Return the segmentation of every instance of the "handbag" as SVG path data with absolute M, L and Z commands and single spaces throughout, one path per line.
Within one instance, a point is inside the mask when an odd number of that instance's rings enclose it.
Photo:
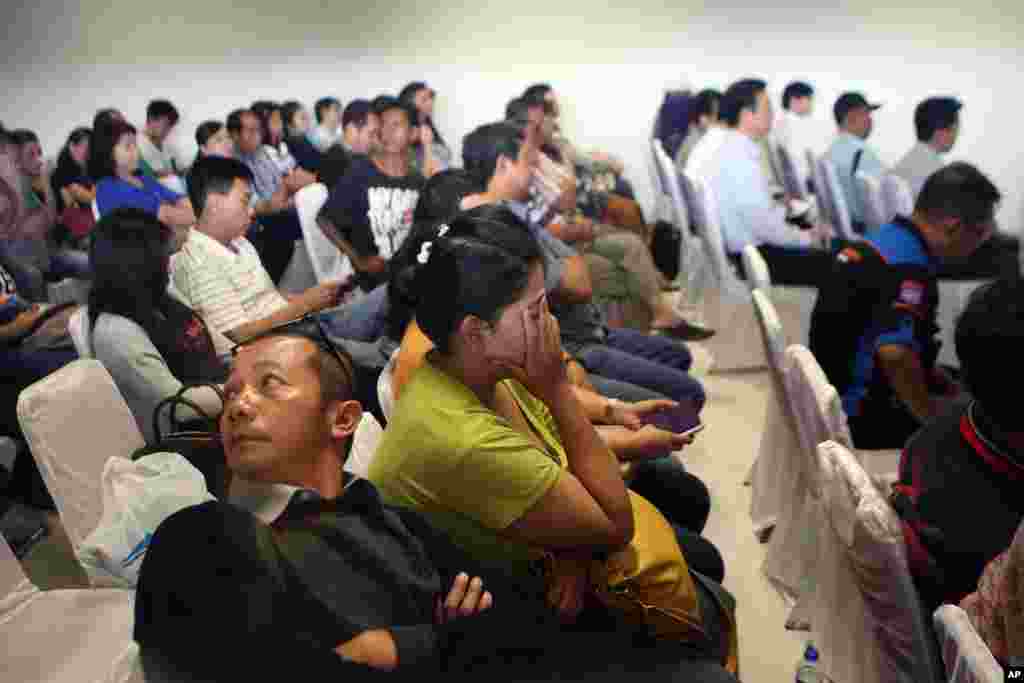
M 181 455 L 203 475 L 209 492 L 218 499 L 225 499 L 230 484 L 231 474 L 227 466 L 219 426 L 219 416 L 210 416 L 194 402 L 184 396 L 187 391 L 197 387 L 207 387 L 216 392 L 223 406 L 225 396 L 218 385 L 211 383 L 196 383 L 183 386 L 173 395 L 164 399 L 154 408 L 152 420 L 154 444 L 142 447 L 133 453 L 132 461 L 149 454 L 159 452 L 175 452 Z M 178 419 L 178 410 L 181 406 L 189 408 L 198 416 L 183 421 Z M 167 411 L 171 430 L 165 434 L 161 426 L 161 413 Z
M 698 645 L 709 641 L 697 592 L 697 581 L 711 594 L 722 618 L 722 636 L 729 640 L 709 649 L 726 653 L 721 664 L 738 677 L 738 639 L 734 601 L 726 591 L 712 581 L 691 572 L 679 546 L 672 526 L 654 506 L 640 495 L 628 490 L 634 515 L 634 537 L 626 547 L 609 554 L 604 560 L 594 559 L 589 572 L 590 589 L 598 601 L 628 624 L 642 628 L 655 639 L 676 641 Z

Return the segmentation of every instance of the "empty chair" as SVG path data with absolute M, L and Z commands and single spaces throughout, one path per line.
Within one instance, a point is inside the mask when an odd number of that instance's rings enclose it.
M 128 457 L 146 443 L 131 412 L 104 366 L 95 359 L 76 360 L 24 390 L 19 397 L 17 407 L 18 420 L 35 461 L 50 494 L 54 499 L 63 524 L 74 549 L 94 530 L 102 514 L 101 476 L 106 460 L 113 455 Z
M 855 185 L 860 195 L 864 209 L 865 226 L 866 230 L 874 230 L 889 222 L 891 217 L 884 198 L 880 179 L 864 172 L 858 172 L 855 177 Z
M 775 308 L 763 290 L 755 289 L 751 294 L 772 376 L 767 399 L 763 430 L 757 456 L 749 476 L 752 489 L 750 512 L 755 534 L 763 541 L 768 533 L 775 525 L 781 510 L 794 501 L 793 494 L 798 478 L 801 452 L 787 387 L 788 369 L 783 328 Z
M 819 670 L 835 683 L 931 683 L 944 680 L 925 614 L 909 574 L 900 521 L 884 495 L 880 493 L 856 457 L 844 446 L 830 440 L 817 448 L 817 468 L 820 479 L 821 507 L 814 523 L 818 530 L 819 549 L 815 557 L 816 582 L 810 612 L 820 656 Z
M 913 212 L 914 204 L 914 198 L 909 184 L 902 178 L 893 174 L 888 174 L 882 177 L 882 190 L 889 217 L 898 216 L 910 217 Z
M 5 539 L 0 534 L 0 640 L 3 644 L 3 680 L 52 683 L 92 681 L 106 683 L 144 683 L 137 645 L 132 640 L 134 621 L 134 592 L 118 589 L 58 590 L 41 591 L 29 581 Z
M 328 197 L 328 189 L 321 183 L 314 183 L 303 188 L 295 194 L 295 204 L 303 234 L 303 239 L 317 282 L 343 281 L 353 274 L 354 270 L 346 255 L 342 254 L 336 246 L 330 242 L 317 223 L 316 219 L 319 212 Z
M 829 205 L 829 213 L 832 223 L 840 238 L 850 241 L 858 240 L 859 236 L 854 231 L 851 215 L 849 211 L 847 201 L 839 181 L 838 174 L 834 164 L 826 158 L 818 159 L 819 173 L 824 183 L 824 194 Z
M 1001 683 L 1005 680 L 1004 671 L 972 624 L 966 612 L 958 606 L 947 604 L 939 607 L 933 615 L 933 623 L 945 667 L 946 679 L 951 683 Z

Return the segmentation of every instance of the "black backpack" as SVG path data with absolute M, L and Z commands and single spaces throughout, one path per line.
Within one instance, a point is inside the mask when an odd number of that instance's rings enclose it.
M 664 221 L 659 221 L 655 224 L 651 246 L 651 250 L 654 263 L 660 272 L 669 280 L 673 280 L 678 276 L 680 269 L 680 252 L 682 236 L 680 230 L 671 223 Z

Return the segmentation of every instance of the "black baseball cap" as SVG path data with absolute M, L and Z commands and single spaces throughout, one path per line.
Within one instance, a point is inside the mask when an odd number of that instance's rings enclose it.
M 834 107 L 834 115 L 837 123 L 841 124 L 849 112 L 856 109 L 866 108 L 872 111 L 879 109 L 882 105 L 869 103 L 865 97 L 860 92 L 848 92 L 841 95 L 836 101 Z

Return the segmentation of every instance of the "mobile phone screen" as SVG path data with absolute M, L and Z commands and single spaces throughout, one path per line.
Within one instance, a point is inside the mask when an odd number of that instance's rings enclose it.
M 660 410 L 647 414 L 642 418 L 642 422 L 664 430 L 679 434 L 687 433 L 696 430 L 702 426 L 696 404 L 692 401 L 682 400 L 677 407 Z

